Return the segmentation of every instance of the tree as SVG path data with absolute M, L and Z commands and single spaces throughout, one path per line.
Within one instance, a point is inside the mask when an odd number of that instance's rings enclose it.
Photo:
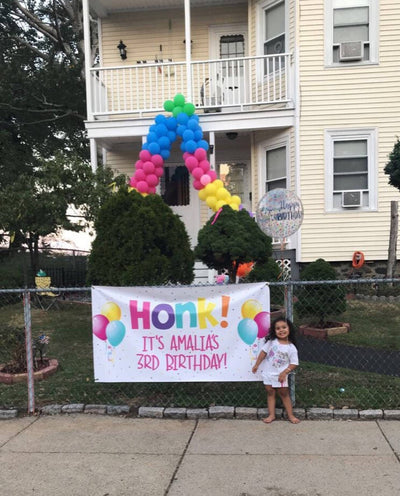
M 135 191 L 129 192 L 124 188 L 120 188 L 118 192 L 112 195 L 101 208 L 95 224 L 97 236 L 93 243 L 89 261 L 89 284 L 122 286 L 141 285 L 163 285 L 169 283 L 191 284 L 194 276 L 193 270 L 194 260 L 188 236 L 182 221 L 158 195 L 149 195 L 144 197 Z
M 390 231 L 388 255 L 387 276 L 388 278 L 392 278 L 396 261 L 398 231 L 398 201 L 391 201 L 391 218 Z M 389 155 L 389 160 L 384 169 L 385 174 L 389 175 L 389 184 L 400 190 L 400 141 L 398 138 L 392 151 Z
M 234 211 L 230 206 L 224 206 L 219 214 L 215 214 L 198 233 L 198 243 L 195 249 L 195 256 L 201 260 L 210 268 L 220 270 L 227 269 L 231 283 L 236 282 L 236 275 L 238 266 L 243 263 L 254 262 L 265 262 L 272 253 L 272 246 L 271 239 L 263 233 L 253 218 L 252 219 L 246 210 Z
M 300 317 L 308 316 L 317 319 L 316 325 L 322 328 L 326 325 L 328 317 L 341 315 L 346 309 L 346 295 L 343 287 L 334 284 L 330 285 L 326 284 L 318 284 L 301 287 L 297 293 L 298 300 L 295 304 L 295 309 Z M 337 275 L 335 270 L 328 262 L 323 259 L 318 259 L 311 263 L 304 268 L 300 275 L 300 279 L 304 281 L 333 281 L 337 279 Z

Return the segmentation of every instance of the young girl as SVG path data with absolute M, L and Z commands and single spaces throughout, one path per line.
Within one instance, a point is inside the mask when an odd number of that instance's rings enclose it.
M 288 416 L 288 420 L 296 425 L 300 420 L 294 416 L 288 385 L 288 374 L 298 366 L 298 353 L 295 344 L 295 332 L 293 323 L 289 320 L 284 318 L 277 318 L 271 325 L 269 333 L 265 339 L 266 341 L 252 369 L 252 373 L 256 373 L 262 361 L 266 358 L 266 364 L 262 373 L 263 380 L 267 393 L 268 417 L 262 420 L 268 424 L 275 420 L 276 390 L 278 392 Z

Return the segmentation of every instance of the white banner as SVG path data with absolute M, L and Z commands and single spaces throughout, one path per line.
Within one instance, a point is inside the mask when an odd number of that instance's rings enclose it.
M 251 370 L 270 326 L 270 310 L 269 287 L 266 283 L 223 285 L 196 287 L 92 287 L 94 373 L 96 382 L 164 382 L 231 381 L 246 381 L 261 380 Z

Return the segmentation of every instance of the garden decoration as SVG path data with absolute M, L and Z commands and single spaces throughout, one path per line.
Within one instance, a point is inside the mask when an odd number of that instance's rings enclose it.
M 195 113 L 195 106 L 191 103 L 185 101 L 185 97 L 181 94 L 177 94 L 173 100 L 164 101 L 164 108 L 167 112 L 171 112 L 173 116 L 167 117 L 162 114 L 157 115 L 154 123 L 149 129 L 146 142 L 142 145 L 142 149 L 139 154 L 139 159 L 135 165 L 135 171 L 129 182 L 130 186 L 144 196 L 155 193 L 163 172 L 164 161 L 169 158 L 172 143 L 174 143 L 179 135 L 182 139 L 180 147 L 183 153 L 183 158 L 187 168 L 194 179 L 193 186 L 198 192 L 199 198 L 203 201 L 215 212 L 219 211 L 224 205 L 228 205 L 234 210 L 239 210 L 241 206 L 241 200 L 239 196 L 231 194 L 224 186 L 222 181 L 218 179 L 215 171 L 211 169 L 207 156 L 209 145 L 207 141 L 203 139 L 203 133 L 199 121 L 199 117 Z

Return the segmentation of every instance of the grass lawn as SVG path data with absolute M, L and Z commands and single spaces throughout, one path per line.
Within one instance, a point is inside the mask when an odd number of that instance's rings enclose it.
M 59 370 L 47 380 L 35 382 L 35 399 L 37 407 L 52 403 L 65 404 L 69 403 L 126 404 L 133 406 L 166 406 L 207 407 L 211 405 L 265 406 L 266 402 L 263 384 L 257 383 L 95 383 L 93 377 L 91 317 L 91 306 L 87 304 L 62 302 L 60 310 L 43 311 L 32 308 L 32 332 L 34 336 L 45 333 L 51 337 L 47 356 L 57 358 L 60 364 Z M 317 406 L 321 407 L 380 408 L 400 409 L 400 378 L 381 375 L 304 362 L 300 366 L 296 375 L 296 406 L 303 407 Z M 353 345 L 374 346 L 390 349 L 400 349 L 399 325 L 400 305 L 351 300 L 344 319 L 352 324 L 352 331 L 348 334 L 335 337 L 335 341 Z M 0 385 L 0 406 L 25 408 L 27 404 L 27 384 Z M 23 310 L 21 302 L 4 306 L 0 310 L 0 323 L 11 323 L 23 325 Z M 0 349 L 0 361 L 5 355 L 4 351 Z

